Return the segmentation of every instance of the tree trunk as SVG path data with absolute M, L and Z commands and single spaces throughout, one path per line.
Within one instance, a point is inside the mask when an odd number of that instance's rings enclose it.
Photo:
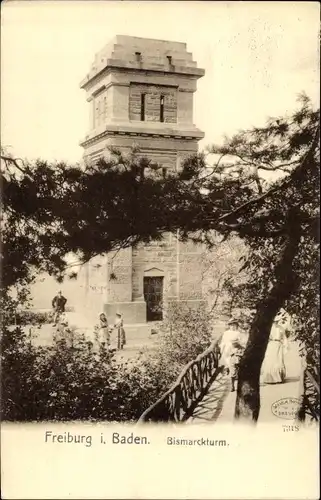
M 273 321 L 276 315 L 285 302 L 293 292 L 295 285 L 295 277 L 292 268 L 293 260 L 297 252 L 300 236 L 299 232 L 300 227 L 296 218 L 292 216 L 287 225 L 288 235 L 278 263 L 275 268 L 275 284 L 263 300 L 259 303 L 250 329 L 248 342 L 239 367 L 239 372 L 236 405 L 235 410 L 235 418 L 250 422 L 255 422 L 258 420 L 260 408 L 260 376 L 261 368 L 268 342 Z

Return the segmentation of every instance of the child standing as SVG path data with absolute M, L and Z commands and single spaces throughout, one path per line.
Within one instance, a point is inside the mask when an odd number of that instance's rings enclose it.
M 119 349 L 123 349 L 123 348 L 126 343 L 126 338 L 125 331 L 123 325 L 123 321 L 122 316 L 120 313 L 116 313 L 116 317 L 115 321 L 114 328 L 117 329 L 117 348 Z

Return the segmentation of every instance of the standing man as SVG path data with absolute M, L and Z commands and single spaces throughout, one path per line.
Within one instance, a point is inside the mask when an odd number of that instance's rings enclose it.
M 52 306 L 54 311 L 54 322 L 53 326 L 56 326 L 59 316 L 65 312 L 65 307 L 67 300 L 64 296 L 63 296 L 61 291 L 59 291 L 57 295 L 53 298 L 52 302 Z

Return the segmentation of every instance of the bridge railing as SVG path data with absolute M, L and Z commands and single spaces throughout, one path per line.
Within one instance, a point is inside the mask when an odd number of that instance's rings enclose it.
M 320 385 L 318 380 L 318 376 L 311 368 L 307 366 L 303 366 L 302 373 L 301 371 L 300 386 L 301 401 L 300 408 L 298 414 L 298 420 L 302 422 L 310 421 L 311 422 L 319 422 L 320 416 Z
M 175 383 L 163 396 L 146 410 L 141 416 L 138 422 L 181 422 L 187 420 L 192 414 L 197 405 L 203 398 L 209 388 L 223 368 L 219 366 L 220 354 L 219 344 L 220 338 L 218 338 L 202 353 L 195 359 L 185 366 Z

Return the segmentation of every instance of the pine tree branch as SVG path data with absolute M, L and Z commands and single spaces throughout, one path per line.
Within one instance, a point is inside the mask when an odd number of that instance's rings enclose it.
M 318 143 L 320 130 L 320 127 L 318 126 L 312 142 L 310 147 L 308 151 L 305 155 L 302 161 L 292 173 L 278 185 L 271 188 L 267 191 L 261 195 L 246 202 L 235 209 L 226 214 L 219 218 L 217 222 L 221 222 L 236 216 L 246 208 L 247 208 L 261 202 L 276 192 L 288 185 L 290 181 L 298 177 L 306 167 Z
M 5 163 L 7 169 L 9 169 L 9 165 L 11 164 L 20 171 L 23 175 L 27 176 L 30 180 L 33 180 L 29 173 L 26 170 L 19 166 L 18 161 L 21 161 L 23 164 L 23 160 L 20 158 L 12 158 L 12 157 L 1 154 L 0 157 Z

